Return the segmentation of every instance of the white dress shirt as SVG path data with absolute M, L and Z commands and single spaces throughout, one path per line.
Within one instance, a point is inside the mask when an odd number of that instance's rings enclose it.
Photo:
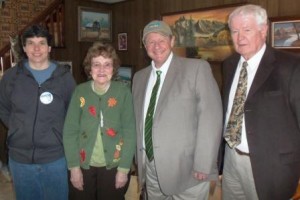
M 153 61 L 151 62 L 152 70 L 149 77 L 148 84 L 146 89 L 144 105 L 144 125 L 148 108 L 151 96 L 152 90 L 155 84 L 157 77 L 156 71 L 158 71 L 158 70 L 162 72 L 160 76 L 160 83 L 157 94 L 156 99 L 157 97 L 154 109 L 154 113 L 153 115 L 154 117 L 155 113 L 157 102 L 159 98 L 161 90 L 163 84 L 168 70 L 173 56 L 173 55 L 172 51 L 171 53 L 165 62 L 159 69 L 155 67 L 155 63 Z M 144 149 L 145 148 L 145 144 L 143 144 Z M 145 142 L 144 139 L 143 142 Z M 144 136 L 144 133 L 143 134 Z
M 246 61 L 241 55 L 241 57 L 238 64 L 231 87 L 230 93 L 229 96 L 228 105 L 226 115 L 225 127 L 226 127 L 230 116 L 234 98 L 237 87 L 241 68 L 242 68 L 242 64 L 245 60 L 248 64 L 247 69 L 247 91 L 246 95 L 248 95 L 250 89 L 257 70 L 261 60 L 266 48 L 266 47 L 265 43 L 263 46 L 253 57 Z M 248 153 L 249 153 L 249 149 L 246 134 L 245 122 L 244 124 L 245 118 L 243 114 L 242 132 L 241 137 L 241 142 L 236 148 L 243 152 Z

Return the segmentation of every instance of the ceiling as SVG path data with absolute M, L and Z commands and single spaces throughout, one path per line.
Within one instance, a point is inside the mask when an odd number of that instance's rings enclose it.
M 92 0 L 95 1 L 104 3 L 108 3 L 111 4 L 125 1 L 127 0 Z

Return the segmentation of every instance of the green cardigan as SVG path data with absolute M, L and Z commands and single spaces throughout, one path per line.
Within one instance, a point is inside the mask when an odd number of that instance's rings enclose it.
M 89 166 L 96 139 L 99 126 L 101 126 L 101 135 L 103 143 L 103 149 L 106 162 L 106 168 L 110 169 L 111 168 L 118 167 L 126 169 L 130 169 L 135 151 L 136 147 L 136 139 L 135 122 L 133 110 L 132 95 L 129 87 L 119 82 L 112 81 L 110 86 L 107 92 L 100 96 L 93 91 L 91 85 L 91 80 L 77 86 L 74 92 L 70 103 L 65 121 L 63 135 L 63 140 L 66 157 L 69 168 L 80 166 L 85 169 L 89 169 Z M 100 111 L 102 111 L 103 120 L 101 118 Z

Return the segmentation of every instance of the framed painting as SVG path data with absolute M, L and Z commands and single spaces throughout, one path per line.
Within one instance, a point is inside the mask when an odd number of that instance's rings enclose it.
M 0 57 L 0 63 L 1 67 L 0 76 L 0 80 L 1 80 L 4 73 L 4 66 L 3 61 L 3 57 Z
M 68 67 L 69 68 L 71 73 L 73 73 L 72 66 L 72 61 L 56 61 L 59 63 Z
M 119 68 L 118 67 L 118 71 L 115 78 L 113 79 L 116 81 L 120 81 L 126 84 L 131 86 L 131 82 L 133 77 L 133 66 L 131 65 L 121 64 Z
M 106 10 L 95 8 L 82 7 L 78 7 L 78 40 L 81 41 L 100 41 L 102 40 L 111 41 L 112 37 L 112 31 L 111 29 L 112 25 L 111 12 Z
M 270 31 L 269 29 L 270 42 L 271 46 L 278 49 L 282 49 L 293 50 L 300 49 L 300 17 L 277 17 L 275 18 L 271 18 L 269 19 L 270 23 Z
M 179 54 L 186 57 L 198 58 L 202 58 L 209 61 L 222 61 L 234 52 L 234 50 L 228 25 L 227 23 L 229 14 L 238 6 L 243 4 L 233 4 L 235 5 L 230 5 L 219 7 L 214 7 L 198 10 L 187 11 L 178 13 L 167 13 L 162 15 L 162 20 L 168 24 L 171 28 L 176 40 L 174 51 Z
M 118 36 L 118 50 L 122 51 L 127 50 L 127 33 L 119 33 Z

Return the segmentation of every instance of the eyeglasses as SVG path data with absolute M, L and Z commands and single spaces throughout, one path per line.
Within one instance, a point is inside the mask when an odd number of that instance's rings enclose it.
M 105 70 L 108 70 L 112 68 L 113 66 L 113 64 L 111 63 L 103 63 L 105 64 L 97 63 L 91 63 L 91 67 L 95 69 L 100 69 L 101 68 Z
M 145 45 L 146 43 L 146 46 L 150 47 L 161 46 L 162 46 L 166 45 L 168 42 L 168 40 L 159 40 L 157 41 L 152 40 L 146 41 Z

